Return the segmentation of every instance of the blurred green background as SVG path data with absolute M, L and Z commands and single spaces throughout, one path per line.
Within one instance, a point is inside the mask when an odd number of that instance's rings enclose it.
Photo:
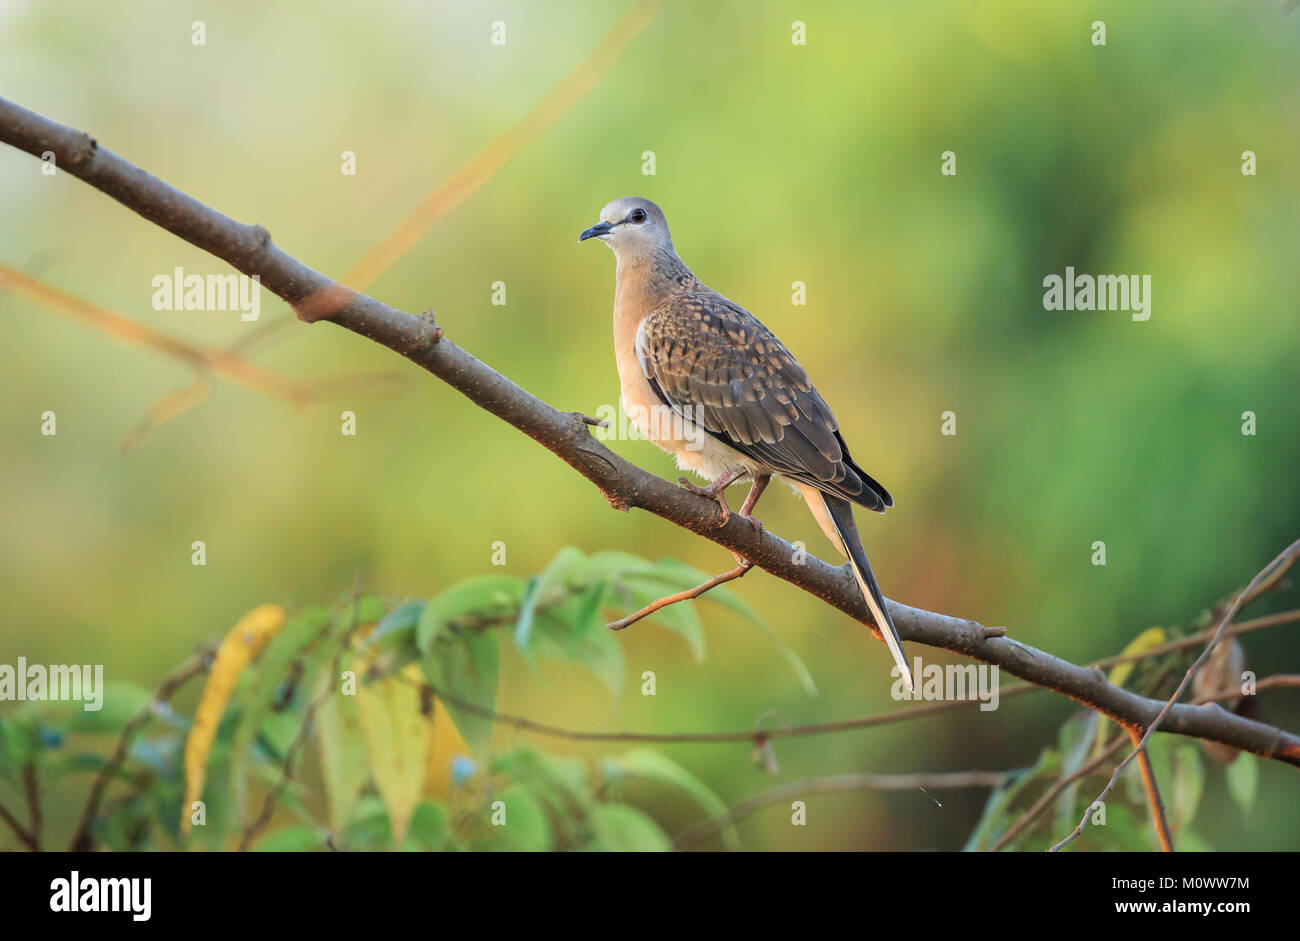
M 1266 4 L 967 1 L 944 3 L 667 3 L 592 92 L 442 221 L 369 290 L 412 313 L 432 307 L 454 341 L 557 407 L 590 413 L 618 398 L 610 334 L 613 257 L 575 238 L 613 197 L 643 194 L 665 207 L 678 250 L 704 281 L 748 307 L 781 336 L 817 380 L 858 460 L 896 495 L 895 510 L 859 521 L 885 594 L 910 604 L 1007 626 L 1013 637 L 1079 663 L 1116 652 L 1145 626 L 1182 624 L 1250 577 L 1300 531 L 1297 369 L 1297 16 Z M 121 441 L 158 399 L 193 380 L 187 365 L 113 339 L 27 300 L 0 293 L 6 336 L 0 413 L 0 661 L 105 663 L 106 675 L 147 684 L 257 603 L 335 601 L 359 573 L 366 591 L 428 596 L 452 581 L 487 571 L 498 540 L 513 574 L 538 572 L 562 545 L 620 549 L 718 572 L 732 564 L 724 550 L 643 513 L 615 514 L 591 486 L 528 439 L 382 348 L 328 325 L 290 327 L 251 359 L 298 378 L 399 371 L 405 392 L 387 399 L 346 389 L 303 411 L 219 380 L 213 397 L 124 455 Z M 612 3 L 10 2 L 0 4 L 0 88 L 16 103 L 91 133 L 105 146 L 237 220 L 266 224 L 281 248 L 339 277 L 431 189 L 522 116 L 593 49 L 627 7 Z M 504 652 L 501 709 L 572 728 L 701 731 L 746 728 L 769 709 L 797 724 L 891 709 L 888 653 L 864 628 L 783 582 L 757 572 L 736 586 L 808 663 L 822 695 L 809 698 L 774 647 L 730 611 L 705 605 L 709 657 L 697 664 L 680 638 L 647 622 L 622 634 L 630 684 L 617 703 L 581 669 L 531 671 Z M 233 312 L 155 312 L 151 279 L 178 266 L 202 275 L 226 268 L 65 174 L 42 176 L 32 157 L 0 148 L 0 260 L 68 293 L 209 347 L 227 346 L 252 329 Z M 780 741 L 777 779 L 755 768 L 744 744 L 667 749 L 731 802 L 783 780 L 853 771 L 993 770 L 1030 765 L 1074 705 L 1040 692 L 1001 706 L 849 734 Z M 775 807 L 740 825 L 749 849 L 958 848 L 978 817 L 983 791 L 811 797 L 806 829 Z M 1266 762 L 1255 814 L 1243 816 L 1213 766 L 1196 829 L 1216 849 L 1297 848 L 1295 770 Z M 1121 312 L 1045 312 L 1042 279 L 1069 266 L 1080 272 L 1152 275 L 1152 319 L 1138 324 Z M 771 530 L 834 559 L 804 508 L 781 487 L 757 513 Z M 1300 670 L 1300 653 L 1286 626 L 1245 638 L 1249 664 L 1261 674 Z M 669 459 L 645 442 L 612 442 L 618 452 L 663 476 L 677 476 Z M 1262 700 L 1270 721 L 1300 727 L 1294 696 L 1282 691 Z M 50 798 L 52 820 L 75 809 L 76 788 Z M 636 677 L 656 671 L 658 696 L 641 697 Z M 340 411 L 357 413 L 357 436 L 340 435 Z M 44 410 L 57 412 L 58 436 L 39 434 Z M 191 566 L 191 542 L 207 542 L 207 566 Z M 940 153 L 956 152 L 958 175 L 940 175 Z M 552 750 L 597 756 L 603 749 L 546 742 Z M 790 43 L 793 19 L 807 22 L 807 46 Z M 1258 176 L 1241 174 L 1242 151 L 1257 153 Z M 791 282 L 807 283 L 807 306 L 791 305 Z M 957 413 L 957 436 L 939 434 L 944 411 Z M 1106 541 L 1107 566 L 1090 564 L 1093 541 Z M 207 46 L 191 45 L 192 21 L 206 22 Z M 288 309 L 264 292 L 264 322 Z M 1090 43 L 1094 20 L 1106 22 L 1107 46 Z M 1245 410 L 1257 413 L 1258 435 L 1240 433 Z M 507 284 L 507 305 L 489 303 L 494 281 Z M 357 176 L 339 172 L 346 150 L 357 153 Z M 508 25 L 505 46 L 489 43 L 496 20 Z M 645 150 L 656 153 L 656 175 L 641 174 Z

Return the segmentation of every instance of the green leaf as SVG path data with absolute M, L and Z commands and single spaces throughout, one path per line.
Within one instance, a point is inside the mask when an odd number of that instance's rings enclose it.
M 179 735 L 169 735 L 158 738 L 138 738 L 132 743 L 128 752 L 129 759 L 133 762 L 137 762 L 147 767 L 163 778 L 171 778 L 179 772 L 184 738 Z M 177 793 L 178 803 L 181 795 Z M 124 769 L 119 774 L 125 773 Z
M 363 649 L 385 642 L 400 641 L 408 634 L 413 634 L 427 603 L 422 600 L 412 600 L 395 607 L 380 619 L 373 630 L 365 639 L 361 645 Z
M 547 800 L 558 818 L 571 817 L 578 813 L 584 813 L 592 804 L 594 800 L 585 763 L 581 758 L 556 756 L 522 745 L 502 752 L 493 757 L 491 768 L 494 774 L 506 775 L 515 781 L 536 787 L 538 795 Z
M 625 674 L 625 660 L 622 647 L 613 633 L 603 627 L 582 637 L 571 652 L 572 659 L 589 669 L 610 691 L 612 696 L 617 699 L 621 696 Z
M 1205 774 L 1200 748 L 1194 742 L 1181 742 L 1172 749 L 1173 775 L 1171 805 L 1168 822 L 1173 831 L 1180 834 L 1191 826 L 1195 818 L 1204 789 Z
M 535 667 L 534 659 L 538 656 L 554 658 L 567 663 L 571 660 L 578 644 L 572 620 L 568 617 L 562 607 L 547 606 L 536 611 L 529 641 L 529 649 L 520 651 L 530 667 Z
M 1170 803 L 1172 795 L 1171 791 L 1174 769 L 1173 754 L 1176 737 L 1168 734 L 1156 733 L 1147 742 L 1146 749 L 1154 775 L 1159 785 L 1163 787 L 1162 797 L 1166 804 Z M 1122 778 L 1125 785 L 1128 798 L 1135 806 L 1146 807 L 1147 797 L 1141 774 L 1139 761 L 1136 757 L 1126 770 Z M 1127 748 L 1123 754 L 1127 754 Z
M 0 774 L 12 776 L 34 760 L 40 749 L 39 729 L 33 717 L 0 716 Z
M 581 567 L 581 578 L 585 583 L 599 579 L 611 579 L 616 580 L 624 575 L 636 573 L 653 576 L 657 567 L 648 560 L 632 554 L 615 550 L 602 550 L 587 557 L 585 564 Z
M 444 693 L 489 711 L 495 708 L 499 676 L 499 658 L 497 634 L 491 630 L 469 631 L 447 638 L 437 644 L 422 660 L 424 674 L 429 684 Z M 489 750 L 494 723 L 492 718 L 475 713 L 443 696 L 442 700 L 453 723 L 476 757 L 482 760 Z
M 257 761 L 264 763 L 268 760 L 280 765 L 289 748 L 301 729 L 301 717 L 291 712 L 272 712 L 263 722 L 258 734 L 257 741 L 249 755 Z
M 329 609 L 321 606 L 309 610 L 291 619 L 264 650 L 257 663 L 255 677 L 243 700 L 231 747 L 231 779 L 234 785 L 236 805 L 243 820 L 247 805 L 247 769 L 250 750 L 260 728 L 268 715 L 292 663 L 302 652 L 304 648 L 328 629 L 333 617 Z
M 388 606 L 382 598 L 376 595 L 362 595 L 353 601 L 350 597 L 339 613 L 336 623 L 341 626 L 350 627 L 354 622 L 358 625 L 370 624 L 378 621 L 386 614 Z M 315 615 L 317 608 L 302 613 L 306 615 Z
M 489 824 L 482 848 L 490 850 L 523 851 L 545 851 L 550 849 L 552 836 L 550 823 L 542 804 L 531 787 L 523 784 L 514 784 L 494 794 L 493 804 L 487 811 L 493 819 L 500 819 L 497 814 L 503 814 L 504 824 Z M 499 800 L 504 808 L 494 806 Z
M 700 599 L 719 604 L 736 612 L 759 628 L 774 644 L 795 673 L 806 693 L 811 696 L 818 696 L 818 691 L 810 672 L 802 660 L 788 644 L 767 623 L 756 610 L 726 585 L 721 585 L 707 591 Z M 655 566 L 654 573 L 668 576 L 671 580 L 670 584 L 680 586 L 675 590 L 683 590 L 703 583 L 711 577 L 674 559 L 663 559 Z
M 284 828 L 266 835 L 253 845 L 254 851 L 267 852 L 304 852 L 322 849 L 325 845 L 325 836 L 318 829 L 302 826 L 293 826 Z
M 347 826 L 343 842 L 344 847 L 349 850 L 389 849 L 392 845 L 392 832 L 387 812 L 381 799 L 374 796 L 365 796 L 358 801 L 352 817 Z
M 220 850 L 225 843 L 227 835 L 236 824 L 235 808 L 232 798 L 228 741 L 219 736 L 210 754 L 205 786 L 202 799 L 205 805 L 206 825 L 193 827 L 188 839 L 190 844 L 197 844 L 209 850 Z M 182 808 L 179 796 L 175 804 L 171 805 L 171 813 L 191 815 L 191 808 L 187 805 Z M 177 816 L 171 818 L 170 830 L 176 825 Z
M 1150 852 L 1153 832 L 1149 822 L 1140 818 L 1130 807 L 1119 801 L 1110 800 L 1106 804 L 1106 821 L 1104 826 L 1089 825 L 1084 832 L 1084 838 L 1104 848 L 1124 852 Z M 1071 845 L 1071 849 L 1077 848 L 1082 839 Z M 1079 820 L 1075 820 L 1071 825 L 1071 831 Z
M 569 546 L 561 549 L 543 571 L 531 582 L 521 605 L 514 635 L 516 645 L 525 652 L 530 646 L 535 613 L 538 605 L 555 587 L 569 584 L 575 574 L 581 571 L 587 557 L 579 549 Z
M 356 697 L 343 695 L 336 690 L 317 710 L 314 730 L 320 753 L 321 771 L 328 801 L 331 830 L 339 832 L 351 817 L 370 774 L 365 741 L 361 726 Z M 337 684 L 337 678 L 325 677 L 325 683 Z
M 578 640 L 595 633 L 608 633 L 604 629 L 604 620 L 600 613 L 604 610 L 604 597 L 611 586 L 602 578 L 587 586 L 577 604 L 577 609 L 573 615 L 573 633 Z
M 404 849 L 437 851 L 446 848 L 448 843 L 454 840 L 454 835 L 451 830 L 446 809 L 441 804 L 425 799 L 418 805 L 413 813 Z
M 1058 732 L 1058 748 L 1060 756 L 1060 772 L 1062 777 L 1068 777 L 1080 768 L 1088 756 L 1101 726 L 1098 713 L 1090 710 L 1074 713 L 1063 723 Z M 1081 781 L 1074 781 L 1061 792 L 1056 801 L 1055 827 L 1061 833 L 1070 832 L 1077 825 L 1081 810 L 1077 805 Z
M 669 587 L 679 590 L 695 587 L 713 576 L 673 558 L 665 558 L 655 563 L 648 577 L 660 580 Z M 756 624 L 764 623 L 756 610 L 741 598 L 729 585 L 723 584 L 709 591 L 700 599 L 715 602 L 731 609 Z
M 642 748 L 632 750 L 619 757 L 607 759 L 602 763 L 602 770 L 607 778 L 616 780 L 622 777 L 633 777 L 648 780 L 674 789 L 696 802 L 710 818 L 727 814 L 727 807 L 714 791 L 693 774 L 660 752 Z M 739 838 L 733 825 L 727 825 L 721 834 L 725 844 L 732 849 L 740 849 Z
M 656 622 L 684 637 L 696 662 L 704 661 L 706 647 L 702 623 L 694 601 L 685 601 L 663 607 L 647 617 L 647 621 Z M 629 576 L 619 583 L 631 593 L 637 608 L 643 607 L 665 595 L 680 590 L 660 581 Z
M 444 633 L 452 620 L 470 614 L 475 614 L 487 617 L 502 615 L 517 608 L 522 600 L 524 584 L 518 577 L 502 574 L 493 574 L 474 577 L 454 584 L 428 602 L 420 615 L 416 629 L 417 646 L 421 653 L 428 653 L 436 639 Z
M 1005 783 L 991 791 L 979 820 L 963 848 L 964 852 L 988 850 L 1005 831 L 1010 821 L 1010 810 L 1018 795 L 1029 785 L 1059 765 L 1057 750 L 1049 748 L 1042 751 L 1034 766 L 1023 774 L 1009 777 Z M 1070 829 L 1076 824 L 1071 822 Z
M 76 732 L 101 733 L 120 732 L 128 722 L 148 706 L 153 696 L 151 691 L 133 683 L 118 681 L 111 681 L 104 684 L 101 708 L 96 711 L 86 711 L 77 703 L 69 724 L 69 730 Z
M 430 727 L 420 711 L 421 691 L 410 675 L 398 675 L 361 686 L 357 691 L 358 712 L 376 786 L 387 809 L 392 831 L 394 847 L 400 846 L 415 807 L 420 799 L 427 761 Z
M 55 765 L 59 774 L 97 773 L 108 763 L 105 756 L 95 753 L 77 753 L 64 756 Z M 124 771 L 120 769 L 117 775 L 119 777 L 126 777 Z
M 587 819 L 592 831 L 592 849 L 616 852 L 663 852 L 672 850 L 671 841 L 658 824 L 641 810 L 624 804 L 601 804 L 596 807 Z
M 1245 815 L 1252 813 L 1258 791 L 1259 773 L 1259 760 L 1256 755 L 1241 751 L 1233 762 L 1227 765 L 1225 772 L 1227 786 L 1231 797 Z
M 1142 632 L 1123 649 L 1120 656 L 1133 656 L 1144 653 L 1165 643 L 1168 638 L 1165 630 L 1161 627 L 1151 627 Z M 1123 687 L 1125 683 L 1132 674 L 1134 669 L 1140 661 L 1127 661 L 1118 664 L 1113 668 L 1108 678 L 1110 683 L 1116 686 Z

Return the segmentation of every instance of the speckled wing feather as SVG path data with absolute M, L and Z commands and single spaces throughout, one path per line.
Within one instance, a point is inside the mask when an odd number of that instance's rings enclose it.
M 675 412 L 769 470 L 879 512 L 894 504 L 888 492 L 855 464 L 848 453 L 835 418 L 801 366 L 775 336 L 750 313 L 715 292 L 705 289 L 677 294 L 646 317 L 637 335 L 636 349 L 644 373 L 658 397 Z

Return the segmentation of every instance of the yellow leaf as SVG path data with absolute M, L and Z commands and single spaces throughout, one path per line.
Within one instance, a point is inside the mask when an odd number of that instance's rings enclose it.
M 181 835 L 189 833 L 192 805 L 202 794 L 208 759 L 219 724 L 239 677 L 286 623 L 286 612 L 280 605 L 267 604 L 254 609 L 243 616 L 222 641 L 209 672 L 186 744 L 184 759 L 185 777 L 185 797 L 182 804 Z
M 425 781 L 424 794 L 445 799 L 450 795 L 452 776 L 452 759 L 458 755 L 471 756 L 472 751 L 455 726 L 441 700 L 435 697 L 432 718 L 432 739 Z
M 362 686 L 357 691 L 358 711 L 376 786 L 387 809 L 393 836 L 393 849 L 400 848 L 413 812 L 421 796 L 429 748 L 429 727 L 420 711 L 420 671 L 413 663 L 399 675 Z
M 1140 655 L 1166 642 L 1167 636 L 1165 630 L 1161 627 L 1151 627 L 1141 633 L 1124 648 L 1121 655 L 1126 657 Z M 1111 684 L 1122 687 L 1132 673 L 1137 661 L 1128 661 L 1116 665 L 1108 676 Z
M 326 699 L 317 712 L 314 729 L 320 755 L 320 765 L 330 812 L 330 824 L 333 831 L 341 831 L 347 823 L 370 775 L 366 746 L 355 698 L 335 692 Z M 335 677 L 325 676 L 323 685 L 336 684 Z
M 1120 656 L 1134 656 L 1146 653 L 1166 642 L 1167 634 L 1163 627 L 1152 627 L 1143 631 L 1126 646 Z M 1118 663 L 1111 671 L 1108 678 L 1113 685 L 1122 687 L 1132 674 L 1138 660 Z M 1101 754 L 1107 744 L 1110 722 L 1098 729 L 1092 752 L 1093 756 Z

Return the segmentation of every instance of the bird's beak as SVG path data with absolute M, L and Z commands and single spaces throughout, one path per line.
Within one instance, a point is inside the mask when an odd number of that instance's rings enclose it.
M 595 237 L 600 237 L 606 235 L 612 230 L 613 226 L 611 223 L 602 221 L 583 231 L 579 237 L 579 242 Z

